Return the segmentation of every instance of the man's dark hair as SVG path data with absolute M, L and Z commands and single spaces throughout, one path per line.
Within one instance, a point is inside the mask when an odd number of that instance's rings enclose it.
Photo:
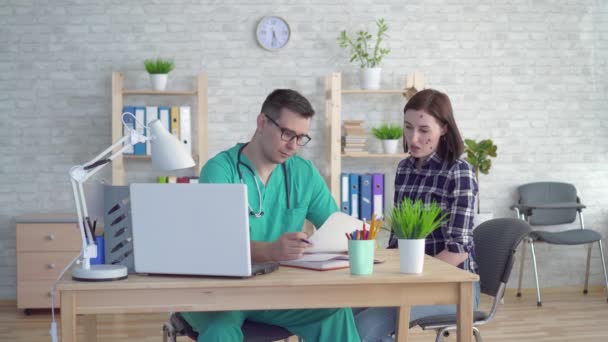
M 309 101 L 297 91 L 289 89 L 277 89 L 270 93 L 262 105 L 261 112 L 269 116 L 274 119 L 279 119 L 280 111 L 284 108 L 297 113 L 306 119 L 311 117 L 316 113 Z

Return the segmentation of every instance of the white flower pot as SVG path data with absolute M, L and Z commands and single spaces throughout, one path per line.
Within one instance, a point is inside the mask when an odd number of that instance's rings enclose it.
M 360 72 L 360 89 L 379 89 L 380 87 L 381 72 L 381 68 L 377 67 L 375 68 L 362 68 Z
M 423 269 L 425 250 L 425 239 L 398 239 L 398 245 L 400 256 L 400 272 L 402 273 L 417 274 L 422 273 Z
M 152 82 L 152 87 L 154 90 L 158 90 L 162 91 L 166 89 L 168 74 L 150 74 L 151 84 Z
M 384 153 L 389 154 L 394 154 L 398 153 L 398 150 L 400 139 L 392 139 L 388 140 L 381 140 Z

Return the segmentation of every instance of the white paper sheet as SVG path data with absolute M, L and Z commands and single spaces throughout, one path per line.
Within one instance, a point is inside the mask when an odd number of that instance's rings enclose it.
M 363 221 L 357 219 L 347 214 L 340 212 L 334 212 L 325 222 L 308 240 L 314 245 L 307 249 L 305 253 L 337 253 L 346 252 L 348 248 L 348 241 L 344 233 L 351 233 L 356 230 L 362 229 Z M 367 229 L 369 229 L 369 225 L 366 225 Z

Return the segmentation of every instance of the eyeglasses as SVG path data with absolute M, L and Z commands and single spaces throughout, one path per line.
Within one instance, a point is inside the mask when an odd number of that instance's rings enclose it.
M 271 122 L 280 129 L 281 133 L 281 138 L 283 141 L 290 142 L 295 139 L 298 146 L 304 146 L 312 139 L 308 134 L 296 135 L 293 131 L 283 127 L 279 125 L 276 121 L 266 114 L 264 112 L 265 117 Z

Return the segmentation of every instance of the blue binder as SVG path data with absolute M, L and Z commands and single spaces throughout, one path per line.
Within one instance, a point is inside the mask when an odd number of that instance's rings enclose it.
M 349 176 L 349 185 L 350 211 L 350 215 L 358 219 L 360 215 L 359 206 L 359 200 L 360 190 L 359 186 L 360 178 L 359 174 L 355 174 L 351 173 Z
M 347 173 L 341 173 L 341 211 L 349 215 L 350 215 L 350 206 L 349 185 L 349 174 Z
M 146 121 L 146 107 L 139 106 L 134 107 L 136 119 L 135 123 L 137 131 L 142 134 L 146 135 L 145 125 Z M 134 145 L 134 155 L 146 155 L 146 143 L 138 143 Z
M 123 126 L 123 136 L 129 134 L 130 134 L 129 128 L 130 129 L 135 129 L 135 117 L 134 119 L 135 112 L 135 108 L 132 106 L 124 106 L 123 108 L 123 112 L 122 114 L 126 113 L 130 113 L 134 116 L 128 115 L 124 116 L 124 121 L 126 125 L 127 126 Z M 134 154 L 134 151 L 133 146 L 129 146 L 123 153 L 124 154 Z
M 361 175 L 360 188 L 360 219 L 368 221 L 366 222 L 371 222 L 372 214 L 372 174 L 365 174 Z

